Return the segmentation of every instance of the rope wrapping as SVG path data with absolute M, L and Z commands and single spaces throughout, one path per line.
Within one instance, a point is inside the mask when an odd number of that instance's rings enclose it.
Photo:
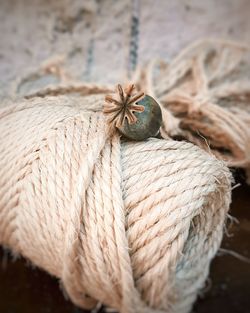
M 221 243 L 224 223 L 231 199 L 230 187 L 231 179 L 229 171 L 222 161 L 217 160 L 206 152 L 189 143 L 170 140 L 150 139 L 144 142 L 131 142 L 121 139 L 117 133 L 110 137 L 107 131 L 102 113 L 103 96 L 60 96 L 19 100 L 1 109 L 0 114 L 0 243 L 27 258 L 61 280 L 66 291 L 74 303 L 84 308 L 92 309 L 99 301 L 123 313 L 139 313 L 188 312 L 205 282 L 209 269 L 209 265 Z

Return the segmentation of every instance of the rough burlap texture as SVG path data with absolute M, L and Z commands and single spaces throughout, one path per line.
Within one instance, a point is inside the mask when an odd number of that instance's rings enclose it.
M 112 137 L 107 136 L 102 114 L 99 110 L 103 103 L 103 96 L 92 95 L 83 97 L 61 96 L 20 100 L 1 109 L 0 114 L 0 243 L 19 253 L 61 280 L 66 291 L 74 303 L 84 308 L 94 308 L 99 301 L 123 313 L 148 312 L 189 312 L 198 292 L 203 287 L 209 271 L 209 265 L 221 242 L 224 223 L 230 201 L 230 173 L 223 163 L 190 143 L 168 140 L 150 139 L 144 142 L 126 142 L 116 134 Z

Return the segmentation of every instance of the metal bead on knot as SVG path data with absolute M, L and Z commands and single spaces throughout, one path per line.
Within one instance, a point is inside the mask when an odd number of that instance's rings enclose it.
M 135 85 L 131 84 L 124 90 L 120 84 L 117 86 L 118 96 L 108 95 L 106 97 L 103 111 L 106 116 L 110 129 L 117 128 L 122 135 L 129 139 L 138 141 L 147 139 L 147 138 L 156 136 L 159 132 L 162 121 L 162 115 L 160 106 L 152 97 L 141 92 L 139 93 L 135 93 Z

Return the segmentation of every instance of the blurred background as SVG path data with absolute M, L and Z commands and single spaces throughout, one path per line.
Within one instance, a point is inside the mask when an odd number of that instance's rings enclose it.
M 60 0 L 56 1 L 42 0 L 0 0 L 0 24 L 1 30 L 0 53 L 0 73 L 1 93 L 3 94 L 10 82 L 31 69 L 36 68 L 43 62 L 54 57 L 60 57 L 66 68 L 76 79 L 107 83 L 115 83 L 126 75 L 128 70 L 135 63 L 141 65 L 154 58 L 161 58 L 167 61 L 171 60 L 180 50 L 196 40 L 207 38 L 215 38 L 232 39 L 250 43 L 250 0 L 210 0 L 206 1 L 192 0 L 95 0 Z

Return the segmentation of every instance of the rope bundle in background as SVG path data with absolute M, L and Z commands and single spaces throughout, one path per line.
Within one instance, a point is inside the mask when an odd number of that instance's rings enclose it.
M 70 298 L 78 305 L 85 308 L 93 308 L 98 301 L 123 313 L 148 312 L 188 312 L 197 296 L 198 291 L 203 287 L 209 270 L 209 265 L 221 242 L 224 223 L 230 201 L 230 173 L 223 163 L 189 143 L 167 140 L 151 139 L 144 142 L 123 142 L 118 135 L 108 136 L 100 109 L 103 102 L 103 96 L 92 95 L 83 97 L 65 96 L 38 98 L 18 101 L 1 109 L 0 118 L 0 243 L 25 256 L 35 264 L 61 279 Z
M 250 47 L 243 44 L 219 40 L 206 40 L 195 43 L 184 50 L 168 65 L 162 61 L 151 62 L 146 70 L 139 71 L 135 78 L 138 82 L 138 87 L 142 89 L 146 87 L 149 93 L 154 95 L 162 105 L 164 114 L 163 125 L 161 133 L 164 138 L 177 137 L 190 141 L 204 149 L 211 152 L 218 158 L 226 162 L 228 166 L 244 168 L 249 175 L 250 167 Z

